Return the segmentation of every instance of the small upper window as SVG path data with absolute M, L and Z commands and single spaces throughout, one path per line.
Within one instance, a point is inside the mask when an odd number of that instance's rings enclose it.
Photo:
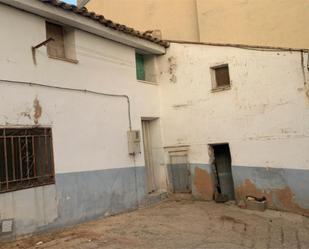
M 213 88 L 213 90 L 222 89 L 222 90 L 227 89 L 231 88 L 230 87 L 231 82 L 230 81 L 229 68 L 227 64 L 222 65 L 216 66 L 211 68 Z
M 136 71 L 137 79 L 140 80 L 145 81 L 146 77 L 145 79 L 145 71 L 144 56 L 141 54 L 136 53 Z
M 74 30 L 69 28 L 66 28 L 60 25 L 48 22 L 46 22 L 46 35 L 47 39 L 52 38 L 53 38 L 53 41 L 49 42 L 47 45 L 47 52 L 50 58 L 60 59 L 76 63 L 75 42 L 74 34 Z
M 157 82 L 156 71 L 157 73 L 156 64 L 156 57 L 153 55 L 149 55 L 137 53 L 135 54 L 136 62 L 136 74 L 137 80 L 149 82 L 153 83 Z

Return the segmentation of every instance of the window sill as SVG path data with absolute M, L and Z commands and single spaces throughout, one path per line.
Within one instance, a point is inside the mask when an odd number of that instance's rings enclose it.
M 158 83 L 156 82 L 146 81 L 140 80 L 136 80 L 141 83 L 154 85 L 158 85 Z
M 217 87 L 212 89 L 211 92 L 217 92 L 229 90 L 231 89 L 231 86 L 224 86 L 220 87 Z
M 78 64 L 79 61 L 74 59 L 65 58 L 59 57 L 48 55 L 49 58 L 68 62 L 75 64 Z
M 38 183 L 31 185 L 18 188 L 13 188 L 8 190 L 4 190 L 0 192 L 0 195 L 3 194 L 14 192 L 20 191 L 24 190 L 37 188 L 51 185 L 55 185 L 56 184 L 54 178 L 53 180 L 49 182 L 41 183 L 38 184 Z

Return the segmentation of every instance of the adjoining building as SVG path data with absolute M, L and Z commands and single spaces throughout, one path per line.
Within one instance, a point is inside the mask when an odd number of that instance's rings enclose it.
M 124 24 L 130 25 L 144 31 L 151 30 L 160 30 L 163 39 L 186 42 L 230 44 L 242 44 L 258 46 L 269 46 L 299 48 L 309 48 L 309 32 L 307 26 L 309 22 L 309 2 L 306 0 L 271 0 L 246 1 L 240 0 L 132 0 L 77 0 L 81 4 L 86 4 L 87 8 L 98 13 L 103 13 L 106 17 Z
M 2 32 L 0 54 L 0 187 L 0 240 L 26 234 L 63 227 L 99 217 L 106 216 L 134 209 L 159 200 L 168 192 L 187 192 L 201 200 L 212 200 L 218 189 L 230 199 L 239 202 L 249 196 L 266 197 L 269 208 L 309 215 L 309 191 L 307 181 L 309 174 L 309 123 L 308 50 L 221 46 L 171 43 L 108 20 L 102 16 L 74 6 L 51 0 L 0 0 L 0 25 Z

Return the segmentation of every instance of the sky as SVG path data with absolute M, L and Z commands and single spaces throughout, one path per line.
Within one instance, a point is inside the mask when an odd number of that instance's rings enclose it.
M 61 0 L 63 1 L 71 4 L 75 4 L 76 6 L 76 0 Z

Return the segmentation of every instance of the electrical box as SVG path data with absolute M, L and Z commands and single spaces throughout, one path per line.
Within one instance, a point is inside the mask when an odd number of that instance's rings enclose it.
M 13 221 L 14 223 L 13 219 L 4 219 L 6 220 L 2 220 L 0 223 L 1 223 L 1 229 L 0 234 L 5 234 L 14 232 L 13 231 Z
M 130 155 L 135 155 L 139 153 L 141 153 L 141 138 L 140 131 L 136 130 L 132 130 L 127 132 L 128 142 L 128 151 Z

